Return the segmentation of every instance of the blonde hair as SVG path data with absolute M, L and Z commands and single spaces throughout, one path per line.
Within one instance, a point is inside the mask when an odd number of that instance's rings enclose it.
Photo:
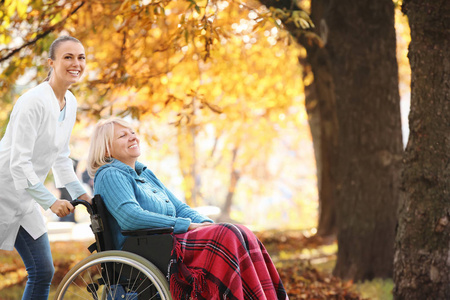
M 93 135 L 91 139 L 88 157 L 87 162 L 87 168 L 89 176 L 93 178 L 100 167 L 107 164 L 111 161 L 110 153 L 111 153 L 112 142 L 114 135 L 114 125 L 117 124 L 129 129 L 132 129 L 131 125 L 127 122 L 122 119 L 118 118 L 111 118 L 107 119 L 101 120 L 96 124 Z

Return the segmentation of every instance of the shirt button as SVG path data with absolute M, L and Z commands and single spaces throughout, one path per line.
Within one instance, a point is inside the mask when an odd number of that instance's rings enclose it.
M 169 200 L 167 199 L 164 201 L 167 203 L 169 203 Z
M 157 193 L 157 190 L 155 189 L 151 190 L 154 192 L 152 193 Z

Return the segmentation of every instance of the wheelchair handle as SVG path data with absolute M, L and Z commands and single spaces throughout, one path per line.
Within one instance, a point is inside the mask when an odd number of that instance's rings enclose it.
M 92 205 L 88 202 L 84 200 L 80 199 L 76 199 L 69 202 L 74 206 L 74 207 L 80 204 L 81 204 L 86 207 L 90 215 L 93 215 L 93 209 Z

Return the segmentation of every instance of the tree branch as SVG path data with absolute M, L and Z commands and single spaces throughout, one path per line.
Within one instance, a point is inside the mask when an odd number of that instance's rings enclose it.
M 56 24 L 43 32 L 39 34 L 33 39 L 29 41 L 21 46 L 10 51 L 6 56 L 0 57 L 0 63 L 7 60 L 14 55 L 19 52 L 23 49 L 29 46 L 34 44 L 39 40 L 46 36 L 59 26 L 65 23 L 69 17 L 70 17 L 74 14 L 83 6 L 85 2 L 83 0 L 83 2 L 67 15 L 65 19 Z

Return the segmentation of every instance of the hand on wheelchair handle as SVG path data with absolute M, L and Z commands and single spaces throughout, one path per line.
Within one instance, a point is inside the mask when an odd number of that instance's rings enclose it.
M 94 214 L 92 202 L 92 198 L 90 202 L 87 201 L 82 199 L 76 199 L 71 201 L 70 200 L 70 205 L 71 203 L 73 207 L 75 207 L 80 204 L 81 204 L 86 207 L 86 208 L 88 212 L 91 216 Z
M 64 199 L 57 199 L 50 207 L 51 211 L 54 213 L 59 217 L 64 217 L 73 212 L 74 211 L 74 207 L 71 203 Z

